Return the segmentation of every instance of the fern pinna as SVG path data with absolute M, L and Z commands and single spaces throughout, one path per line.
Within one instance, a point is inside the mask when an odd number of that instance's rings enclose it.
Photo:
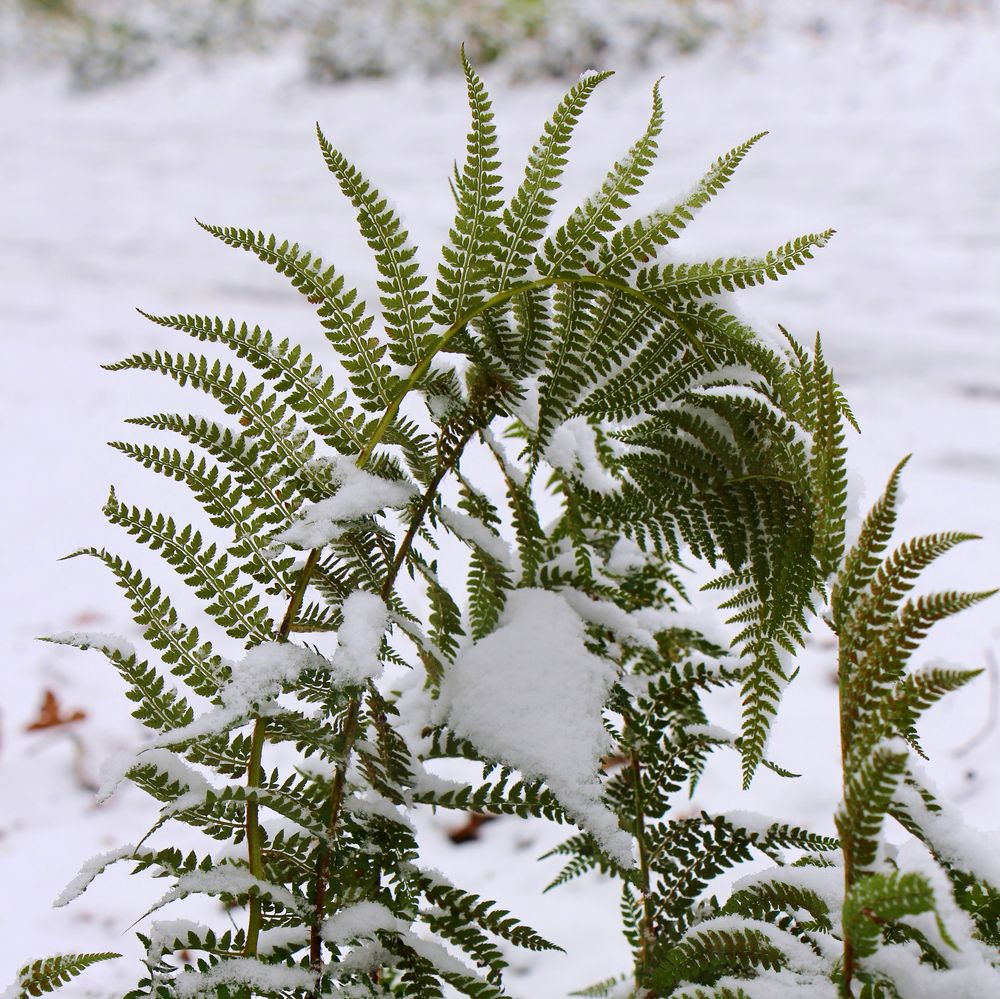
M 943 697 L 967 683 L 981 671 L 936 664 L 908 670 L 909 660 L 933 624 L 990 596 L 991 592 L 945 592 L 909 597 L 920 573 L 941 554 L 974 536 L 951 532 L 915 538 L 885 556 L 896 523 L 900 476 L 905 460 L 894 471 L 885 492 L 864 521 L 857 542 L 837 571 L 826 619 L 839 641 L 839 694 L 844 797 L 836 815 L 839 854 L 805 853 L 796 861 L 741 880 L 724 905 L 712 900 L 698 921 L 674 945 L 660 953 L 651 980 L 655 995 L 703 999 L 801 994 L 832 999 L 884 999 L 952 995 L 983 999 L 1000 993 L 1000 867 L 995 862 L 995 845 L 964 825 L 934 794 L 916 760 L 924 756 L 915 726 L 921 714 Z M 908 847 L 893 848 L 882 835 L 890 816 L 914 838 Z
M 169 437 L 166 444 L 114 444 L 124 455 L 187 486 L 205 513 L 200 526 L 108 496 L 108 520 L 160 555 L 201 601 L 211 627 L 244 650 L 234 662 L 207 629 L 182 620 L 162 583 L 118 554 L 88 547 L 122 586 L 155 660 L 108 636 L 66 635 L 52 639 L 103 652 L 123 678 L 151 739 L 112 769 L 106 790 L 125 777 L 161 802 L 161 820 L 141 841 L 94 860 L 63 896 L 68 902 L 110 863 L 125 862 L 171 882 L 158 907 L 201 893 L 247 915 L 238 930 L 173 919 L 143 924 L 147 971 L 132 996 L 253 995 L 502 995 L 506 948 L 555 946 L 492 904 L 423 869 L 407 812 L 422 805 L 541 815 L 579 827 L 562 851 L 570 858 L 564 879 L 596 866 L 623 878 L 626 930 L 637 946 L 640 981 L 693 923 L 706 881 L 750 853 L 833 845 L 788 824 L 755 829 L 725 816 L 671 819 L 671 796 L 695 782 L 708 755 L 722 745 L 741 752 L 747 782 L 763 759 L 765 739 L 811 608 L 842 547 L 843 421 L 851 417 L 819 350 L 763 342 L 728 309 L 723 293 L 774 279 L 803 264 L 830 233 L 803 236 L 761 257 L 662 265 L 653 259 L 724 186 L 759 135 L 718 159 L 695 189 L 671 208 L 622 222 L 654 160 L 664 109 L 656 86 L 648 125 L 591 196 L 556 227 L 550 225 L 570 139 L 587 100 L 610 73 L 588 73 L 565 95 L 531 152 L 519 188 L 504 199 L 492 107 L 482 81 L 462 57 L 473 118 L 465 162 L 451 181 L 457 210 L 434 281 L 426 274 L 401 218 L 383 194 L 320 132 L 321 155 L 353 208 L 378 270 L 379 313 L 374 313 L 336 268 L 291 242 L 250 229 L 202 224 L 211 235 L 268 263 L 314 306 L 331 353 L 326 369 L 304 348 L 247 322 L 184 313 L 147 318 L 232 354 L 230 362 L 176 350 L 137 353 L 109 369 L 155 372 L 211 397 L 230 421 L 166 412 L 132 421 Z M 734 646 L 724 649 L 687 616 L 679 571 L 694 559 L 716 568 L 713 586 L 737 631 Z M 724 734 L 709 726 L 698 695 L 716 685 L 739 685 L 745 710 L 742 733 Z M 468 757 L 485 765 L 482 783 L 444 782 L 426 768 L 442 757 Z M 207 845 L 192 854 L 157 844 L 171 821 L 200 828 Z

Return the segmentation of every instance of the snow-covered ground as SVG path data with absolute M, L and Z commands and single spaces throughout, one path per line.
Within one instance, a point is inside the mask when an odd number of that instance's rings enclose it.
M 463 146 L 467 112 L 458 80 L 396 81 L 316 89 L 301 82 L 296 61 L 272 57 L 226 64 L 211 75 L 186 74 L 177 66 L 131 86 L 84 99 L 50 78 L 10 79 L 0 91 L 3 240 L 0 250 L 0 451 L 4 468 L 0 657 L 0 985 L 26 960 L 62 950 L 130 949 L 128 926 L 163 890 L 152 882 L 113 872 L 72 907 L 53 911 L 49 904 L 85 858 L 143 833 L 150 803 L 126 792 L 97 808 L 90 788 L 102 758 L 138 736 L 112 672 L 101 658 L 35 642 L 35 636 L 71 628 L 134 634 L 121 595 L 91 560 L 55 561 L 80 545 L 105 543 L 132 552 L 99 515 L 109 482 L 129 501 L 184 511 L 182 491 L 133 467 L 102 442 L 128 436 L 123 417 L 208 404 L 152 377 L 107 374 L 98 365 L 169 340 L 132 311 L 198 311 L 250 319 L 324 350 L 309 308 L 282 280 L 199 232 L 190 219 L 259 227 L 319 249 L 368 291 L 374 285 L 367 252 L 312 140 L 315 120 L 398 201 L 428 258 L 445 236 L 451 206 L 445 175 Z M 863 427 L 850 456 L 870 502 L 900 455 L 912 451 L 902 527 L 908 533 L 957 528 L 986 536 L 949 556 L 929 578 L 934 585 L 981 589 L 1000 583 L 1000 111 L 1000 32 L 988 22 L 898 21 L 891 33 L 867 38 L 864 22 L 834 37 L 781 36 L 739 53 L 721 48 L 604 84 L 580 128 L 567 183 L 567 201 L 586 195 L 644 124 L 652 75 L 664 73 L 668 118 L 661 160 L 644 204 L 664 202 L 689 185 L 716 155 L 765 127 L 772 133 L 680 244 L 689 256 L 769 248 L 801 232 L 834 226 L 839 234 L 808 268 L 773 286 L 742 294 L 739 305 L 761 330 L 780 322 L 807 341 L 818 328 Z M 479 841 L 454 848 L 444 834 L 460 817 L 437 816 L 422 824 L 428 859 L 459 882 L 496 898 L 567 948 L 568 955 L 518 955 L 509 986 L 522 999 L 556 997 L 625 968 L 614 889 L 594 878 L 539 896 L 555 868 L 534 858 L 557 839 L 551 829 L 502 819 L 483 828 Z M 983 679 L 929 715 L 926 741 L 941 790 L 980 828 L 1000 827 L 1000 727 L 997 723 L 1000 601 L 994 600 L 940 627 L 921 655 L 994 667 Z M 759 809 L 829 829 L 837 788 L 832 646 L 820 627 L 805 654 L 773 741 L 772 756 L 804 776 L 793 783 L 763 773 L 749 794 L 739 793 L 736 760 L 718 759 L 691 807 Z M 561 90 L 541 84 L 495 92 L 500 132 L 512 177 Z M 87 719 L 51 732 L 25 732 L 47 688 Z M 135 963 L 120 962 L 92 970 L 74 991 L 110 993 L 134 981 Z

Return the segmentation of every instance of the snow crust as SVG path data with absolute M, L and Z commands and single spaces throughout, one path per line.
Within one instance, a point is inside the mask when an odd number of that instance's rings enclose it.
M 372 475 L 358 467 L 353 459 L 342 455 L 329 460 L 333 479 L 340 486 L 333 496 L 304 507 L 300 519 L 277 535 L 276 539 L 301 550 L 320 548 L 341 536 L 351 523 L 391 508 L 401 508 L 415 495 L 416 489 L 411 483 L 391 480 Z
M 322 933 L 323 939 L 328 943 L 338 946 L 352 942 L 364 937 L 370 937 L 378 931 L 385 931 L 397 933 L 407 933 L 411 923 L 396 916 L 386 907 L 377 903 L 365 901 L 340 909 L 324 923 Z
M 631 838 L 619 827 L 615 815 L 601 803 L 600 762 L 612 746 L 601 720 L 605 702 L 615 678 L 615 666 L 586 649 L 584 623 L 562 594 L 529 588 L 512 591 L 497 629 L 460 655 L 444 676 L 441 697 L 450 726 L 485 754 L 519 770 L 527 777 L 543 778 L 565 809 L 619 864 L 633 865 Z
M 194 870 L 181 875 L 177 879 L 175 887 L 165 894 L 157 904 L 157 908 L 193 893 L 203 893 L 217 895 L 223 894 L 237 896 L 255 888 L 291 912 L 300 912 L 303 908 L 302 902 L 293 894 L 282 886 L 254 877 L 248 869 L 230 864 L 222 864 L 207 870 Z
M 328 669 L 329 662 L 318 653 L 292 642 L 264 642 L 247 651 L 243 658 L 233 670 L 231 679 L 220 694 L 226 710 L 240 716 L 251 714 L 257 706 L 272 700 L 280 693 L 284 685 L 292 682 L 306 669 Z
M 114 634 L 100 632 L 82 631 L 62 631 L 46 636 L 46 640 L 58 644 L 68 645 L 84 650 L 94 648 L 105 652 L 110 655 L 116 655 L 125 660 L 136 656 L 135 646 L 128 640 Z

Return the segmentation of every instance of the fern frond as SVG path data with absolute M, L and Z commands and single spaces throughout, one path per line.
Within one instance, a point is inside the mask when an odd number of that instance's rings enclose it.
M 839 389 L 823 354 L 821 340 L 817 333 L 810 371 L 809 386 L 813 397 L 812 444 L 811 476 L 814 494 L 813 500 L 816 511 L 815 537 L 813 549 L 820 574 L 825 577 L 836 571 L 844 554 L 847 502 L 846 452 Z
M 95 649 L 103 653 L 116 669 L 127 686 L 126 697 L 138 705 L 131 715 L 158 733 L 190 724 L 194 718 L 194 712 L 184 697 L 174 688 L 166 687 L 165 681 L 147 661 L 140 661 L 134 650 L 107 636 L 82 633 L 68 633 L 42 637 L 42 641 L 74 647 L 82 650 Z
M 722 909 L 723 914 L 739 915 L 752 919 L 765 919 L 773 913 L 801 910 L 809 914 L 811 920 L 806 926 L 809 930 L 830 931 L 833 927 L 828 903 L 814 890 L 807 886 L 789 883 L 776 878 L 768 878 L 733 893 Z
M 84 555 L 97 558 L 109 568 L 130 601 L 135 622 L 143 629 L 143 636 L 162 656 L 174 675 L 180 677 L 197 693 L 213 699 L 230 677 L 230 667 L 222 658 L 214 654 L 210 643 L 202 642 L 197 628 L 188 627 L 181 622 L 169 598 L 139 570 L 133 568 L 129 562 L 102 549 L 86 548 L 72 553 L 68 558 Z
M 251 385 L 243 373 L 236 373 L 229 364 L 224 367 L 219 360 L 211 362 L 199 355 L 178 355 L 157 351 L 152 354 L 138 354 L 119 362 L 103 366 L 107 370 L 144 370 L 166 374 L 183 386 L 188 384 L 215 397 L 227 413 L 239 416 L 245 435 L 252 439 L 260 439 L 267 448 L 281 455 L 282 460 L 298 470 L 303 477 L 295 483 L 311 500 L 320 498 L 313 487 L 307 464 L 316 452 L 316 442 L 308 430 L 304 430 L 275 393 L 267 394 L 266 383 Z
M 252 584 L 240 583 L 239 568 L 229 569 L 229 559 L 212 542 L 206 546 L 202 534 L 190 525 L 178 528 L 172 518 L 120 503 L 112 489 L 103 509 L 110 522 L 124 528 L 128 533 L 160 554 L 205 603 L 205 609 L 230 636 L 246 639 L 252 644 L 269 640 L 274 630 L 267 611 L 253 591 Z
M 432 345 L 431 324 L 427 318 L 431 308 L 424 286 L 426 282 L 415 259 L 416 251 L 400 218 L 384 196 L 338 150 L 334 149 L 317 125 L 317 134 L 324 159 L 329 169 L 336 177 L 344 194 L 355 207 L 361 233 L 373 251 L 381 279 L 379 283 L 380 297 L 386 331 L 390 339 L 389 351 L 395 363 L 412 366 L 428 353 Z
M 573 86 L 562 100 L 529 155 L 522 182 L 503 215 L 503 227 L 499 236 L 503 251 L 498 263 L 497 288 L 501 290 L 510 287 L 529 273 L 533 258 L 551 215 L 573 133 L 584 108 L 595 89 L 614 73 L 602 72 L 588 75 Z
M 279 243 L 275 236 L 248 229 L 214 226 L 198 221 L 201 227 L 230 246 L 246 250 L 288 277 L 294 287 L 316 307 L 327 338 L 340 356 L 341 365 L 348 374 L 354 392 L 366 409 L 381 410 L 390 404 L 397 390 L 397 380 L 383 359 L 386 349 L 371 332 L 373 320 L 354 288 L 346 288 L 343 276 L 337 275 L 332 264 L 325 268 L 322 259 L 285 240 Z
M 691 300 L 752 287 L 780 277 L 801 266 L 813 256 L 813 251 L 826 245 L 834 233 L 833 229 L 797 237 L 760 258 L 729 258 L 703 263 L 662 265 L 638 271 L 635 277 L 637 287 L 645 293 L 668 300 Z
M 851 771 L 845 774 L 845 800 L 837 819 L 837 827 L 846 854 L 851 857 L 858 871 L 869 870 L 876 861 L 880 834 L 894 796 L 906 770 L 908 753 L 891 745 L 884 745 L 875 749 L 866 759 L 850 759 Z
M 883 494 L 868 513 L 862 525 L 857 542 L 844 560 L 844 564 L 834 584 L 831 596 L 831 619 L 838 629 L 843 625 L 851 611 L 853 605 L 871 581 L 880 565 L 881 557 L 889 542 L 896 523 L 901 473 L 911 457 L 907 455 L 894 468 Z
M 217 459 L 228 469 L 247 497 L 260 509 L 271 511 L 275 525 L 288 526 L 304 499 L 295 489 L 292 477 L 299 471 L 298 461 L 294 466 L 283 463 L 283 456 L 270 448 L 259 438 L 255 440 L 218 423 L 195 415 L 173 414 L 157 414 L 152 416 L 129 418 L 126 423 L 179 434 Z
M 324 375 L 322 368 L 314 364 L 312 356 L 286 339 L 279 341 L 267 330 L 213 317 L 194 315 L 157 316 L 141 313 L 155 324 L 185 332 L 202 342 L 221 343 L 266 376 L 273 387 L 283 394 L 287 404 L 328 443 L 343 454 L 353 455 L 361 450 L 369 436 L 363 415 L 355 412 L 348 402 L 346 392 L 336 393 L 333 379 Z
M 273 557 L 271 535 L 286 524 L 286 519 L 259 513 L 253 501 L 243 504 L 242 489 L 228 476 L 222 476 L 218 468 L 191 452 L 184 455 L 175 449 L 162 449 L 152 445 L 136 445 L 125 442 L 111 442 L 110 446 L 132 458 L 148 468 L 187 484 L 213 524 L 234 531 L 236 541 L 226 550 L 241 563 L 250 576 L 262 584 L 269 593 L 290 595 L 295 587 L 289 571 L 294 559 Z
M 653 88 L 651 115 L 645 132 L 609 172 L 598 192 L 586 200 L 553 235 L 545 240 L 542 252 L 536 255 L 535 262 L 538 271 L 544 275 L 567 270 L 578 270 L 584 266 L 588 255 L 598 243 L 604 242 L 648 174 L 656 154 L 658 137 L 665 119 L 658 81 Z
M 768 133 L 760 132 L 717 159 L 691 192 L 671 209 L 657 211 L 622 228 L 601 251 L 598 258 L 600 271 L 609 276 L 620 278 L 625 276 L 637 261 L 645 263 L 661 247 L 678 238 L 680 232 L 693 220 L 695 213 L 709 203 L 726 185 L 751 148 Z
M 743 976 L 760 969 L 777 971 L 786 965 L 786 957 L 761 929 L 735 926 L 716 929 L 709 923 L 695 928 L 679 943 L 663 952 L 651 977 L 651 985 L 662 994 L 668 995 L 683 982 L 709 985 L 728 972 Z
M 17 979 L 11 993 L 14 999 L 31 999 L 56 990 L 80 974 L 92 965 L 121 957 L 119 953 L 107 952 L 60 955 L 36 961 L 19 969 Z
M 934 891 L 925 877 L 919 874 L 891 871 L 886 873 L 868 874 L 853 886 L 844 903 L 843 920 L 844 933 L 859 958 L 870 957 L 876 952 L 886 924 L 911 915 L 918 915 L 935 910 Z
M 456 216 L 447 241 L 443 248 L 436 293 L 434 320 L 447 328 L 484 300 L 499 250 L 498 239 L 502 186 L 492 105 L 482 81 L 462 51 L 462 59 L 473 123 L 467 140 L 467 156 L 457 183 L 458 204 Z

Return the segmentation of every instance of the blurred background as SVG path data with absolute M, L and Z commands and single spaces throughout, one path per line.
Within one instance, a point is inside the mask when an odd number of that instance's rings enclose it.
M 912 450 L 901 529 L 908 534 L 954 528 L 985 535 L 943 561 L 928 583 L 980 590 L 1000 583 L 1000 8 L 991 0 L 148 0 L 0 0 L 0 452 L 6 485 L 0 492 L 0 669 L 0 988 L 31 958 L 77 949 L 132 951 L 127 926 L 163 892 L 147 879 L 112 874 L 69 909 L 53 910 L 50 902 L 88 856 L 142 836 L 154 814 L 149 801 L 125 791 L 98 807 L 95 795 L 101 760 L 141 739 L 116 677 L 102 657 L 37 643 L 37 636 L 73 628 L 138 637 L 119 593 L 91 560 L 56 561 L 82 545 L 106 545 L 143 565 L 145 556 L 104 524 L 100 512 L 110 482 L 129 501 L 194 516 L 181 487 L 133 467 L 103 442 L 137 436 L 125 417 L 191 409 L 214 417 L 209 401 L 139 374 L 109 375 L 99 365 L 140 350 L 188 348 L 133 311 L 209 313 L 265 325 L 323 355 L 324 342 L 311 310 L 278 276 L 205 236 L 191 219 L 264 229 L 324 254 L 372 301 L 375 288 L 369 253 L 314 144 L 315 121 L 398 204 L 430 270 L 450 222 L 448 175 L 469 127 L 457 52 L 462 42 L 493 92 L 507 181 L 517 183 L 528 151 L 563 90 L 589 67 L 619 72 L 597 92 L 578 131 L 558 223 L 644 128 L 652 80 L 662 76 L 667 115 L 660 160 L 635 212 L 675 201 L 719 154 L 766 128 L 771 133 L 676 246 L 683 259 L 765 251 L 799 234 L 833 226 L 839 233 L 808 267 L 777 284 L 741 293 L 733 307 L 768 336 L 780 321 L 803 342 L 818 331 L 863 427 L 849 442 L 856 511 L 871 503 L 898 457 Z M 541 897 L 558 865 L 535 859 L 560 839 L 547 825 L 500 820 L 468 830 L 464 816 L 440 814 L 420 820 L 427 861 L 464 885 L 495 898 L 567 948 L 568 955 L 517 955 L 509 988 L 520 999 L 558 998 L 626 967 L 614 890 L 595 876 Z M 982 829 L 1000 828 L 999 603 L 993 600 L 942 626 L 920 655 L 985 667 L 984 677 L 928 715 L 925 741 L 940 790 Z M 748 794 L 740 793 L 736 760 L 720 759 L 707 774 L 690 808 L 758 809 L 830 831 L 838 790 L 832 643 L 817 627 L 771 744 L 771 756 L 804 776 L 793 782 L 763 773 Z M 138 978 L 132 957 L 80 978 L 73 994 L 119 995 Z M 718 722 L 734 722 L 736 705 L 720 698 Z

